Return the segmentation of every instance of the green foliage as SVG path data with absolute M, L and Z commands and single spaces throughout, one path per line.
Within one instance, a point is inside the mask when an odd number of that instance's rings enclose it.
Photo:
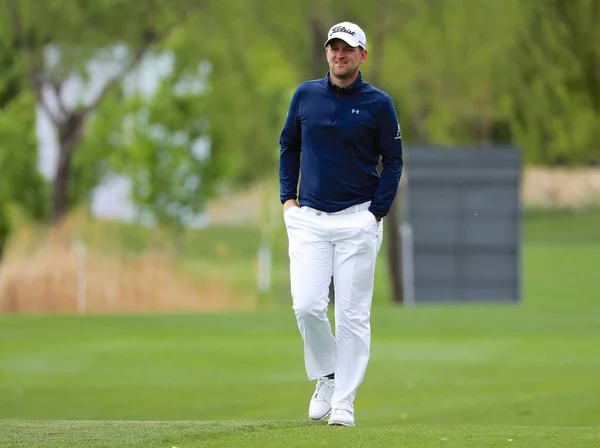
M 53 108 L 56 119 L 89 105 L 101 91 L 92 81 L 98 73 L 113 76 L 131 69 L 141 51 L 148 51 L 140 62 L 143 70 L 133 70 L 124 87 L 117 83 L 87 116 L 84 137 L 73 156 L 69 194 L 70 207 L 86 201 L 95 187 L 114 174 L 128 175 L 133 183 L 133 199 L 142 211 L 163 222 L 180 223 L 183 216 L 198 213 L 208 198 L 224 189 L 242 188 L 258 180 L 276 182 L 277 142 L 291 93 L 299 82 L 324 75 L 327 69 L 322 47 L 329 25 L 345 19 L 360 23 L 368 34 L 370 55 L 363 69 L 366 79 L 389 92 L 394 99 L 403 125 L 407 150 L 413 141 L 441 145 L 511 143 L 523 149 L 527 163 L 587 165 L 600 160 L 600 4 L 594 0 L 521 2 L 514 0 L 500 2 L 467 0 L 425 2 L 418 0 L 377 0 L 367 5 L 357 0 L 343 2 L 304 0 L 288 3 L 266 0 L 203 1 L 199 0 L 158 0 L 135 2 L 125 0 L 63 1 L 7 0 L 0 9 L 0 61 L 5 69 L 0 80 L 0 103 L 23 93 L 20 104 L 34 105 L 35 81 L 44 83 L 47 98 L 62 98 L 63 110 Z M 33 121 L 5 119 L 3 133 L 32 136 Z M 79 97 L 65 100 L 65 86 L 77 78 L 86 86 Z M 132 94 L 133 87 L 160 73 L 157 89 L 152 94 L 140 88 Z M 201 158 L 191 148 L 200 138 L 211 147 Z M 43 214 L 38 204 L 19 198 L 37 217 Z M 151 63 L 168 60 L 168 71 Z M 16 10 L 22 32 L 14 26 Z M 13 118 L 20 114 L 15 105 L 10 113 Z
M 6 200 L 0 200 L 0 259 L 2 258 L 11 229 L 11 225 L 9 213 L 7 210 L 7 204 Z
M 4 197 L 11 201 L 16 203 L 32 218 L 40 220 L 47 216 L 47 195 L 48 191 L 46 182 L 37 169 L 37 157 L 35 129 L 35 112 L 32 96 L 22 93 L 0 112 L 0 171 L 2 175 L 0 179 L 0 190 L 4 192 Z
M 205 202 L 208 189 L 205 179 L 206 156 L 202 153 L 202 143 L 207 134 L 202 112 L 203 104 L 196 94 L 176 94 L 170 88 L 176 82 L 169 76 L 152 97 L 145 98 L 138 94 L 128 97 L 111 96 L 91 123 L 89 137 L 84 143 L 82 153 L 89 157 L 89 161 L 79 160 L 78 167 L 93 164 L 95 159 L 98 179 L 117 174 L 126 176 L 132 181 L 132 198 L 143 216 L 165 225 L 179 227 L 201 211 Z
M 30 219 L 39 221 L 47 217 L 48 203 L 48 191 L 47 184 L 37 169 L 37 157 L 35 127 L 35 104 L 31 95 L 24 91 L 23 71 L 18 59 L 15 46 L 6 35 L 0 33 L 0 63 L 4 70 L 0 74 L 0 259 L 11 229 L 10 209 L 14 207 Z
M 38 69 L 42 71 L 48 79 L 59 83 L 74 75 L 81 77 L 84 81 L 89 80 L 92 72 L 99 67 L 88 65 L 92 59 L 103 60 L 109 63 L 120 65 L 126 64 L 128 59 L 123 52 L 115 53 L 115 46 L 123 45 L 122 50 L 136 51 L 152 40 L 157 35 L 162 35 L 176 23 L 180 23 L 186 18 L 186 14 L 196 9 L 202 2 L 198 0 L 156 0 L 140 2 L 131 2 L 127 0 L 88 0 L 73 2 L 64 2 L 60 0 L 51 0 L 40 2 L 33 0 L 18 0 L 15 4 L 20 15 L 23 29 Z M 55 56 L 48 57 L 47 52 L 51 47 L 59 51 Z
M 205 47 L 205 58 L 210 61 L 209 86 L 204 98 L 211 142 L 211 162 L 208 173 L 217 181 L 235 187 L 241 186 L 270 175 L 277 162 L 275 157 L 280 129 L 288 106 L 288 93 L 294 82 L 291 68 L 285 65 L 288 58 L 267 34 L 259 32 L 261 17 L 256 16 L 253 2 L 238 2 L 233 4 L 219 3 L 211 13 L 201 17 L 201 25 L 212 37 L 210 44 Z
M 159 0 L 135 3 L 120 0 L 68 3 L 50 1 L 39 4 L 29 1 L 7 0 L 1 19 L 9 25 L 8 40 L 17 44 L 19 58 L 37 102 L 50 117 L 55 129 L 59 144 L 60 160 L 69 161 L 59 165 L 53 191 L 53 221 L 59 220 L 66 209 L 88 198 L 90 191 L 101 182 L 106 174 L 105 152 L 94 150 L 81 154 L 80 134 L 85 133 L 89 119 L 123 80 L 144 58 L 153 46 L 157 47 L 179 26 L 187 20 L 189 15 L 201 8 L 205 2 L 197 0 L 163 1 Z M 65 89 L 76 81 L 83 86 L 74 98 L 65 99 Z M 166 166 L 171 176 L 172 166 Z M 61 165 L 71 168 L 60 170 Z
M 505 100 L 508 110 L 507 117 L 511 124 L 514 139 L 524 147 L 527 161 L 536 164 L 582 165 L 600 162 L 600 27 L 600 5 L 594 1 L 559 2 L 551 0 L 533 2 L 523 2 L 520 9 L 521 19 L 515 30 L 517 35 L 509 58 L 516 63 L 507 72 L 507 93 Z

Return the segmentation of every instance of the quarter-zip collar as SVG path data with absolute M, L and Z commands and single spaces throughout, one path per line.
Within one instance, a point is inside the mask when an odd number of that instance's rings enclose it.
M 328 89 L 336 93 L 347 94 L 356 93 L 362 86 L 366 84 L 362 77 L 362 72 L 361 74 L 360 70 L 357 78 L 354 83 L 345 88 L 342 88 L 332 83 L 330 77 L 330 73 L 329 70 L 323 80 Z

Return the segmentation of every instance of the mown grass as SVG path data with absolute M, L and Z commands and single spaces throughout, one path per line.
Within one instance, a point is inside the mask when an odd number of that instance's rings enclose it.
M 600 419 L 598 378 L 600 358 L 594 355 L 600 342 L 599 306 L 549 308 L 502 306 L 469 307 L 376 308 L 373 315 L 373 353 L 368 375 L 356 401 L 358 427 L 347 433 L 317 424 L 306 426 L 306 406 L 313 386 L 304 378 L 300 344 L 292 316 L 285 311 L 208 315 L 4 317 L 1 321 L 0 376 L 0 419 L 0 446 L 179 446 L 307 446 L 322 439 L 321 447 L 345 443 L 355 446 L 438 446 L 446 436 L 445 446 L 506 446 L 508 437 L 518 441 L 514 446 L 591 446 Z
M 0 316 L 0 447 L 301 447 L 315 446 L 406 447 L 600 447 L 600 281 L 596 271 L 600 261 L 600 241 L 593 216 L 572 215 L 572 219 L 539 214 L 524 224 L 524 300 L 518 305 L 437 305 L 410 307 L 390 307 L 385 286 L 386 270 L 380 268 L 373 317 L 372 361 L 356 401 L 357 428 L 333 428 L 306 421 L 307 405 L 313 386 L 304 376 L 301 343 L 287 294 L 274 298 L 279 305 L 248 313 L 60 316 Z M 233 244 L 230 229 L 219 238 L 217 229 L 205 239 L 199 232 L 184 250 L 209 258 L 209 244 L 231 241 L 230 257 L 251 261 L 255 245 L 248 243 Z M 228 255 L 221 249 L 221 270 L 232 275 L 238 267 L 226 271 Z
M 487 427 L 391 426 L 377 425 L 353 429 L 327 428 L 320 424 L 312 424 L 304 421 L 196 422 L 175 422 L 59 421 L 25 422 L 7 422 L 9 428 L 15 436 L 11 439 L 15 447 L 22 446 L 52 448 L 89 447 L 125 447 L 132 448 L 163 447 L 279 447 L 284 446 L 296 448 L 329 447 L 341 446 L 374 448 L 389 447 L 420 447 L 435 448 L 458 447 L 480 447 L 493 448 L 516 447 L 527 448 L 531 447 L 544 448 L 554 447 L 573 448 L 597 446 L 599 439 L 595 428 L 517 427 Z M 20 442 L 25 433 L 30 440 L 39 440 L 35 444 L 25 445 Z

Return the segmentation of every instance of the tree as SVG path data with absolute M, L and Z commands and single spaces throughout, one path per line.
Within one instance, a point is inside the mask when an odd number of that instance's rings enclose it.
M 139 211 L 138 218 L 179 232 L 185 227 L 193 223 L 193 219 L 200 213 L 209 193 L 209 183 L 205 177 L 207 162 L 207 126 L 204 113 L 205 103 L 198 92 L 181 91 L 181 83 L 172 72 L 159 85 L 157 91 L 143 95 L 139 92 L 132 92 L 125 99 L 109 98 L 90 124 L 88 137 L 82 145 L 83 153 L 95 158 L 108 149 L 108 154 L 98 166 L 98 178 L 111 178 L 118 175 L 125 176 L 131 183 L 132 201 Z
M 202 6 L 204 2 L 199 0 L 129 2 L 125 0 L 106 0 L 71 2 L 48 0 L 44 2 L 5 0 L 15 38 L 19 43 L 20 53 L 28 73 L 29 87 L 34 94 L 37 104 L 41 106 L 56 130 L 59 149 L 58 163 L 53 184 L 51 217 L 54 224 L 58 223 L 68 211 L 73 157 L 80 146 L 88 120 L 101 104 L 121 83 L 126 75 L 134 69 L 153 48 L 165 41 L 173 31 L 187 19 L 189 14 Z M 75 80 L 90 81 L 94 68 L 89 66 L 93 59 L 111 62 L 117 66 L 114 71 L 92 97 L 85 99 L 79 98 L 69 103 L 64 96 L 65 85 Z
M 177 220 L 200 212 L 206 199 L 220 191 L 241 188 L 262 178 L 274 168 L 273 153 L 281 119 L 286 110 L 285 102 L 292 72 L 283 68 L 281 57 L 257 31 L 251 15 L 252 4 L 245 2 L 213 2 L 204 9 L 205 13 L 194 16 L 174 33 L 162 50 L 149 57 L 148 64 L 162 72 L 165 64 L 151 60 L 165 59 L 167 67 L 159 80 L 156 91 L 141 93 L 119 89 L 107 99 L 90 123 L 87 138 L 81 145 L 92 158 L 103 151 L 108 155 L 99 168 L 103 176 L 112 173 L 127 176 L 132 184 L 134 202 L 144 214 L 159 222 L 180 225 Z M 197 40 L 198 28 L 211 39 Z M 125 85 L 133 85 L 126 76 Z M 135 80 L 136 71 L 130 77 Z
M 33 98 L 29 95 L 23 82 L 23 71 L 17 60 L 18 45 L 5 34 L 0 34 L 0 63 L 3 69 L 0 75 L 0 174 L 0 244 L 0 259 L 11 230 L 11 210 L 16 206 L 23 215 L 38 221 L 44 219 L 47 213 L 46 198 L 47 185 L 37 169 L 37 158 L 35 128 L 35 110 Z M 0 30 L 5 23 L 5 17 L 0 14 Z
M 521 16 L 509 58 L 514 62 L 505 72 L 505 95 L 503 102 L 515 142 L 524 148 L 527 162 L 537 164 L 560 165 L 588 164 L 600 162 L 600 26 L 600 4 L 593 0 L 566 1 L 562 0 L 542 0 L 521 3 Z

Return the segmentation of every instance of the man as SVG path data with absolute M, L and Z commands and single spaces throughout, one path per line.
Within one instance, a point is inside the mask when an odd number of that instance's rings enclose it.
M 370 355 L 370 313 L 373 291 L 375 266 L 383 235 L 383 221 L 397 192 L 403 166 L 400 126 L 392 100 L 387 94 L 363 81 L 360 69 L 368 55 L 365 32 L 355 23 L 343 22 L 330 28 L 324 47 L 329 70 L 324 78 L 301 83 L 294 93 L 280 138 L 280 198 L 289 241 L 291 295 L 299 329 L 304 342 L 305 367 L 309 380 L 318 380 L 309 407 L 309 419 L 321 420 L 330 415 L 329 425 L 354 426 L 354 402 L 357 390 L 363 380 Z M 333 275 L 335 292 L 335 338 L 327 314 L 329 284 Z M 380 157 L 383 168 L 380 175 L 377 170 Z

